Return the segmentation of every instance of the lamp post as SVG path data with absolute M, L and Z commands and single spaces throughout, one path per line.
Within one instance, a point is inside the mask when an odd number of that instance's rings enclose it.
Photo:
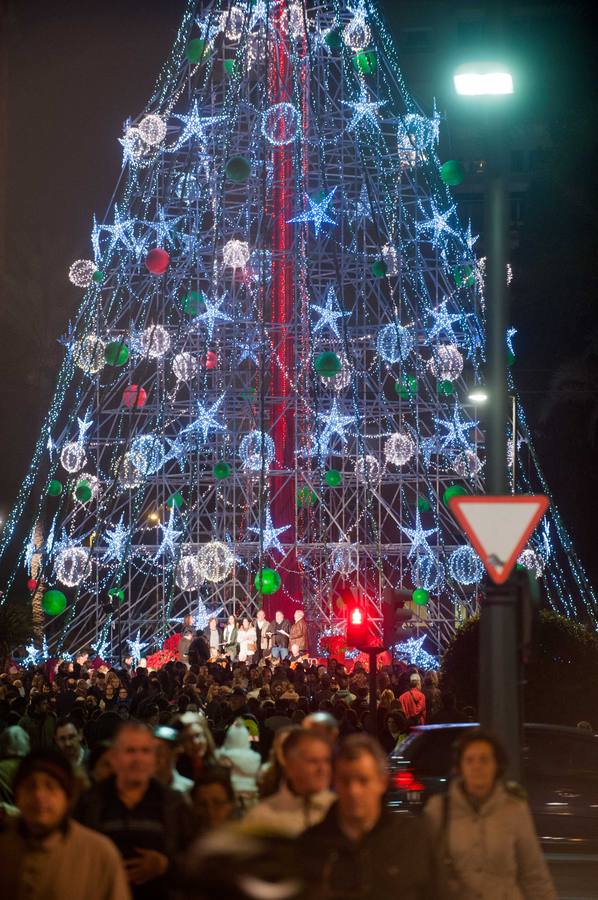
M 503 65 L 488 62 L 461 66 L 454 74 L 455 91 L 461 96 L 482 105 L 487 124 L 487 154 L 486 222 L 487 384 L 490 401 L 487 419 L 487 488 L 490 495 L 504 495 L 508 494 L 506 428 L 508 407 L 506 330 L 508 324 L 506 284 L 508 220 L 503 158 L 504 98 L 514 92 L 512 75 Z M 497 734 L 505 745 L 509 759 L 509 775 L 518 779 L 521 773 L 520 758 L 521 715 L 520 710 L 520 673 L 518 591 L 514 580 L 510 579 L 503 585 L 488 584 L 480 619 L 479 695 L 480 717 L 482 725 Z

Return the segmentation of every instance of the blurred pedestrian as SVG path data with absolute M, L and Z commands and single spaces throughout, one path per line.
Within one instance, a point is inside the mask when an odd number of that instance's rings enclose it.
M 506 900 L 556 900 L 557 896 L 539 844 L 524 792 L 518 785 L 503 781 L 507 762 L 504 750 L 496 738 L 481 729 L 473 729 L 466 732 L 457 745 L 455 753 L 455 774 L 447 794 L 432 796 L 423 813 L 430 826 L 436 850 L 439 879 L 437 891 L 439 900 L 476 900 L 480 898 L 500 898 Z
M 236 721 L 227 731 L 222 747 L 216 751 L 216 757 L 219 763 L 230 768 L 231 781 L 238 804 L 243 810 L 247 810 L 257 802 L 257 785 L 256 780 L 261 764 L 261 757 L 256 751 L 252 749 L 249 732 L 242 721 Z
M 27 732 L 18 725 L 11 725 L 0 733 L 0 802 L 14 804 L 13 783 L 21 761 L 30 751 L 30 741 Z
M 203 833 L 223 826 L 236 818 L 237 814 L 237 807 L 229 770 L 222 767 L 212 767 L 204 772 L 197 780 L 192 790 L 191 796 L 199 827 Z
M 159 725 L 154 728 L 153 735 L 157 739 L 156 750 L 156 767 L 155 776 L 160 783 L 187 796 L 193 787 L 193 781 L 181 775 L 176 768 L 176 762 L 181 750 L 179 731 L 167 725 Z
M 418 673 L 413 673 L 410 677 L 410 686 L 408 690 L 402 693 L 399 697 L 399 702 L 409 725 L 420 725 L 425 724 L 426 718 L 426 701 L 425 696 L 421 689 L 421 679 Z

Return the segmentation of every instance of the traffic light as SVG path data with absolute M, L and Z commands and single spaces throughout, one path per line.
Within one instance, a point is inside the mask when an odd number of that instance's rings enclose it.
M 346 636 L 347 646 L 362 649 L 368 647 L 370 642 L 368 616 L 365 608 L 358 605 L 349 605 L 348 612 Z
M 385 647 L 390 647 L 413 636 L 415 632 L 409 625 L 413 615 L 412 610 L 405 607 L 405 603 L 411 599 L 411 594 L 407 591 L 393 588 L 388 584 L 384 589 L 382 601 L 383 613 L 383 641 Z

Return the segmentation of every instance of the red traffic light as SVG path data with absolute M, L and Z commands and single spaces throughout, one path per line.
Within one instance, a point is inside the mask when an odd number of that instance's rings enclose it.
M 364 619 L 363 612 L 361 608 L 354 608 L 350 613 L 350 619 L 351 625 L 356 626 L 360 626 L 364 624 Z
M 360 649 L 364 649 L 370 644 L 369 626 L 367 612 L 363 606 L 351 606 L 348 612 L 346 636 L 348 646 Z

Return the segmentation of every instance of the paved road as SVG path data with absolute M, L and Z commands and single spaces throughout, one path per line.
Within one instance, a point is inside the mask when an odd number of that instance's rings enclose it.
M 551 854 L 547 858 L 557 889 L 559 900 L 598 900 L 598 856 L 590 857 L 581 857 Z

